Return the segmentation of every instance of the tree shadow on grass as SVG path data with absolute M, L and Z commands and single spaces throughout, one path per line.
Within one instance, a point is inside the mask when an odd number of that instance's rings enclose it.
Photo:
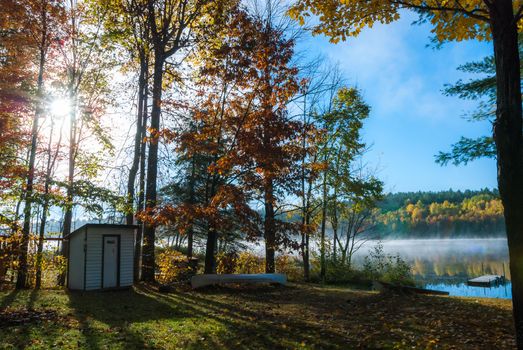
M 271 312 L 276 304 L 263 301 L 266 305 L 265 310 L 261 308 L 251 308 L 242 299 L 241 294 L 226 295 L 225 300 L 214 298 L 219 294 L 225 294 L 206 291 L 204 295 L 195 292 L 183 293 L 175 293 L 157 296 L 191 309 L 193 313 L 204 319 L 213 321 L 222 325 L 225 330 L 213 335 L 202 333 L 190 343 L 186 344 L 186 348 L 202 349 L 207 348 L 215 348 L 286 349 L 302 346 L 327 349 L 332 348 L 347 348 L 349 340 L 346 335 L 336 330 L 325 327 L 319 322 L 289 315 L 281 315 Z M 256 291 L 248 292 L 255 298 Z M 232 303 L 229 297 L 237 299 Z
M 32 345 L 38 345 L 44 342 L 43 339 L 49 339 L 51 341 L 58 336 L 60 332 L 55 325 L 59 318 L 59 314 L 53 307 L 49 308 L 38 304 L 38 300 L 42 293 L 46 293 L 46 291 L 32 290 L 13 290 L 11 293 L 2 298 L 0 313 L 0 318 L 4 317 L 3 321 L 0 320 L 0 348 L 14 348 L 25 349 Z
M 180 319 L 190 315 L 148 294 L 132 289 L 119 291 L 95 292 L 68 292 L 69 304 L 73 310 L 74 317 L 79 323 L 79 329 L 83 336 L 86 348 L 97 349 L 110 345 L 109 347 L 119 344 L 123 347 L 140 349 L 150 347 L 150 342 L 137 331 L 133 329 L 133 325 L 153 321 Z
M 258 290 L 239 290 L 220 288 L 201 292 L 173 293 L 163 297 L 174 303 L 190 306 L 203 317 L 214 320 L 224 325 L 227 329 L 211 339 L 218 344 L 215 348 L 243 347 L 248 348 L 271 348 L 275 349 L 300 347 L 331 349 L 400 347 L 405 348 L 426 348 L 436 344 L 463 349 L 494 348 L 507 349 L 514 348 L 514 334 L 510 309 L 488 305 L 476 301 L 442 297 L 411 295 L 387 295 L 372 293 L 309 290 L 305 289 L 265 288 Z M 206 348 L 197 342 L 190 344 L 189 348 Z
M 220 288 L 199 292 L 191 291 L 162 294 L 151 288 L 141 287 L 126 291 L 78 293 L 74 292 L 34 292 L 24 291 L 6 295 L 0 303 L 13 307 L 57 310 L 62 319 L 55 322 L 40 322 L 10 329 L 0 329 L 0 344 L 13 344 L 15 348 L 23 348 L 38 342 L 41 348 L 125 348 L 130 349 L 147 348 L 222 349 L 240 348 L 257 349 L 319 348 L 329 349 L 372 348 L 428 348 L 436 340 L 440 347 L 465 349 L 514 348 L 514 334 L 509 303 L 503 302 L 423 296 L 399 296 L 350 291 L 327 290 L 303 286 L 296 288 L 263 287 L 250 289 Z
M 16 298 L 19 293 L 19 291 L 15 289 L 14 289 L 8 293 L 6 296 L 2 298 L 2 302 L 0 304 L 0 312 L 1 312 L 11 305 Z

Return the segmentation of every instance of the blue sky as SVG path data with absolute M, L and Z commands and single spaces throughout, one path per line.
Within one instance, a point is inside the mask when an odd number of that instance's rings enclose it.
M 357 37 L 336 45 L 328 43 L 327 38 L 320 36 L 308 39 L 300 45 L 306 47 L 314 55 L 320 53 L 339 65 L 351 85 L 357 85 L 362 91 L 365 99 L 372 109 L 371 116 L 365 127 L 364 140 L 373 146 L 365 158 L 378 169 L 378 176 L 385 182 L 386 190 L 394 192 L 403 191 L 462 189 L 478 189 L 486 187 L 496 187 L 496 169 L 494 160 L 479 160 L 460 167 L 450 166 L 442 167 L 434 162 L 434 155 L 441 150 L 448 150 L 451 144 L 463 136 L 474 137 L 491 133 L 491 123 L 472 123 L 465 120 L 462 115 L 474 108 L 475 102 L 464 101 L 457 98 L 444 96 L 441 91 L 445 83 L 452 83 L 468 76 L 455 70 L 460 64 L 480 59 L 491 53 L 491 43 L 467 42 L 445 44 L 441 49 L 428 48 L 431 25 L 410 25 L 418 17 L 411 13 L 404 13 L 399 21 L 386 25 L 377 24 L 372 29 L 366 29 Z

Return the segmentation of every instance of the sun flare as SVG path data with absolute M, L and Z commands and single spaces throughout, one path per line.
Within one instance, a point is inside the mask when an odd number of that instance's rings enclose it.
M 69 100 L 64 98 L 56 98 L 51 102 L 50 109 L 51 113 L 56 116 L 64 116 L 68 115 L 71 110 L 71 105 Z

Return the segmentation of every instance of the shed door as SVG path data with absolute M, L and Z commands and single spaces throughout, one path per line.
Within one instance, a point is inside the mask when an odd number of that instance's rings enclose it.
M 103 251 L 103 288 L 109 288 L 117 286 L 118 269 L 118 251 L 119 247 L 118 242 L 118 236 L 104 236 L 103 239 L 104 248 Z

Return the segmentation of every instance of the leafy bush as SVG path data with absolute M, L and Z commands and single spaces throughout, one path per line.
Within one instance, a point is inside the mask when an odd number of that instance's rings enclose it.
M 265 259 L 258 256 L 249 252 L 242 252 L 238 254 L 237 264 L 235 273 L 250 274 L 265 273 Z
M 331 256 L 326 259 L 326 271 L 325 282 L 328 284 L 342 284 L 359 285 L 369 287 L 372 281 L 360 270 L 354 268 L 353 265 L 344 264 L 337 260 L 333 260 Z M 310 281 L 316 283 L 321 283 L 320 272 L 320 260 L 314 256 L 311 260 L 311 264 Z
M 62 255 L 56 255 L 53 253 L 44 251 L 42 254 L 41 263 L 41 269 L 42 273 L 41 278 L 42 288 L 48 288 L 55 287 L 58 280 L 58 277 L 65 273 L 67 268 L 67 258 Z M 28 254 L 28 261 L 29 267 L 28 276 L 28 280 L 33 287 L 36 282 L 36 276 L 38 253 Z
M 232 274 L 236 272 L 238 256 L 237 252 L 219 252 L 216 257 L 216 265 L 217 263 L 216 272 L 219 274 Z
M 249 252 L 225 252 L 227 253 L 222 252 L 217 255 L 217 274 L 229 274 L 233 273 L 240 274 L 249 274 L 264 273 L 265 269 L 265 260 L 258 256 Z
M 233 273 L 238 274 L 256 274 L 265 272 L 265 259 L 250 252 L 228 252 L 226 253 L 222 252 L 217 255 L 217 274 L 229 274 Z M 298 258 L 290 255 L 277 255 L 275 261 L 276 272 L 286 274 L 289 280 L 300 280 L 302 277 L 302 270 L 300 266 Z
M 300 261 L 297 257 L 286 254 L 284 255 L 280 255 L 276 256 L 275 263 L 276 272 L 286 274 L 288 279 L 292 281 L 299 281 L 303 280 L 303 268 L 300 263 Z
M 385 254 L 383 250 L 383 246 L 380 242 L 373 249 L 368 256 L 364 258 L 364 263 L 362 268 L 356 268 L 354 264 L 349 265 L 340 261 L 340 259 L 334 259 L 333 255 L 328 252 L 326 262 L 326 271 L 325 282 L 331 284 L 344 284 L 359 285 L 363 287 L 369 287 L 375 279 L 386 282 L 407 285 L 414 285 L 414 280 L 411 271 L 410 265 L 398 255 Z M 313 259 L 311 259 L 311 282 L 321 282 L 320 275 L 320 260 L 318 255 L 313 253 Z
M 369 279 L 406 285 L 414 285 L 414 281 L 411 272 L 411 267 L 401 256 L 397 255 L 385 254 L 383 250 L 383 245 L 379 242 L 364 260 L 363 272 Z
M 157 278 L 157 281 L 162 284 L 166 284 L 184 280 L 196 272 L 192 268 L 187 257 L 182 253 L 171 248 L 167 248 L 158 253 L 156 261 L 158 268 L 159 274 Z
M 57 283 L 59 276 L 65 273 L 67 266 L 67 259 L 61 255 L 57 255 L 55 249 L 51 249 L 45 247 L 42 253 L 37 253 L 39 238 L 37 235 L 29 235 L 27 258 L 27 287 L 34 287 L 36 283 L 36 276 L 39 263 L 41 268 L 41 288 L 50 288 L 57 287 Z M 0 237 L 0 287 L 9 280 L 14 282 L 19 264 L 18 258 L 19 249 L 22 239 L 21 231 L 5 237 Z

